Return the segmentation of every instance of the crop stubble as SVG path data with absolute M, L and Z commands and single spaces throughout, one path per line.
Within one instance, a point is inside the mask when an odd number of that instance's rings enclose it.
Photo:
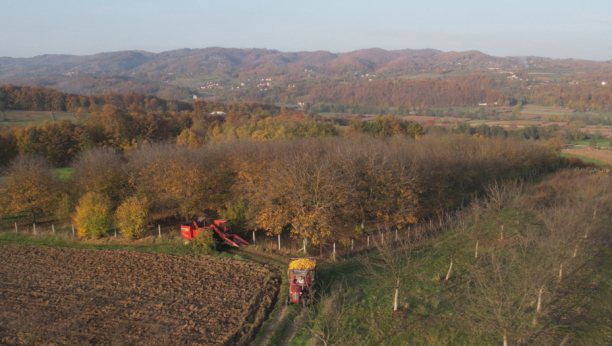
M 113 251 L 7 246 L 0 246 L 0 344 L 16 345 L 27 344 L 51 345 L 56 344 L 155 344 L 159 345 L 192 344 L 216 345 L 246 343 L 260 324 L 278 292 L 280 277 L 273 270 L 251 263 L 208 257 L 184 257 L 126 251 Z

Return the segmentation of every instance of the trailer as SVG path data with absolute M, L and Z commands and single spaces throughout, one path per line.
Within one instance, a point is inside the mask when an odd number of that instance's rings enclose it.
M 314 285 L 316 281 L 316 261 L 312 258 L 292 258 L 289 264 L 288 274 L 289 286 L 289 295 L 286 299 L 285 304 L 288 305 L 291 303 L 297 304 L 301 302 L 304 307 L 306 306 L 307 302 L 313 298 L 314 294 Z
M 200 217 L 196 220 L 181 224 L 181 236 L 190 241 L 192 241 L 200 232 L 207 231 L 212 231 L 214 236 L 220 244 L 226 244 L 233 247 L 238 247 L 244 245 L 249 245 L 249 243 L 237 235 L 230 233 L 228 228 L 230 220 L 214 220 L 213 223 L 207 225 L 205 218 Z

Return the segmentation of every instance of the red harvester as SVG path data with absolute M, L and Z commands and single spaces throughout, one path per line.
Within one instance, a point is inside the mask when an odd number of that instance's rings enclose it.
M 228 224 L 230 220 L 214 220 L 212 224 L 206 225 L 206 219 L 200 216 L 197 220 L 181 224 L 181 235 L 188 240 L 192 240 L 201 232 L 207 230 L 213 231 L 213 234 L 218 241 L 234 247 L 238 247 L 242 245 L 248 245 L 250 244 L 237 235 L 229 233 Z

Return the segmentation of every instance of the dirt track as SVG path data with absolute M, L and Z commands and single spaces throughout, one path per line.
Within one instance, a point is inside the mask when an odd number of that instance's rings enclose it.
M 278 273 L 256 264 L 209 257 L 181 257 L 148 253 L 51 248 L 0 246 L 0 344 L 16 345 L 89 344 L 141 344 L 174 345 L 195 344 L 214 345 L 247 343 L 257 330 L 278 291 L 280 280 Z

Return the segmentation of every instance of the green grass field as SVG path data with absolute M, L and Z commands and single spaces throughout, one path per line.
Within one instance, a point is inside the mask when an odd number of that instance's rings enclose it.
M 64 167 L 66 168 L 58 168 L 54 170 L 54 173 L 58 175 L 59 179 L 64 181 L 69 179 L 72 175 L 74 171 L 74 169 L 69 167 Z
M 54 173 L 60 180 L 65 181 L 69 179 L 72 175 L 74 171 L 73 168 L 67 167 L 63 167 L 65 168 L 57 168 L 53 170 Z M 5 176 L 0 176 L 0 182 L 8 177 Z
M 590 139 L 587 139 L 585 140 L 570 141 L 567 143 L 577 145 L 582 145 L 589 146 L 590 144 Z M 597 141 L 597 145 L 603 147 L 609 147 L 610 145 L 610 139 L 599 139 L 595 141 Z
M 14 110 L 2 110 L 0 113 L 0 127 L 5 126 L 27 125 L 32 122 L 39 125 L 46 121 L 54 122 L 64 120 L 76 121 L 76 119 L 73 112 L 30 111 Z
M 571 157 L 574 157 L 579 159 L 586 163 L 592 163 L 597 165 L 608 166 L 609 166 L 609 164 L 595 159 L 584 156 L 561 152 L 558 156 L 567 158 Z

